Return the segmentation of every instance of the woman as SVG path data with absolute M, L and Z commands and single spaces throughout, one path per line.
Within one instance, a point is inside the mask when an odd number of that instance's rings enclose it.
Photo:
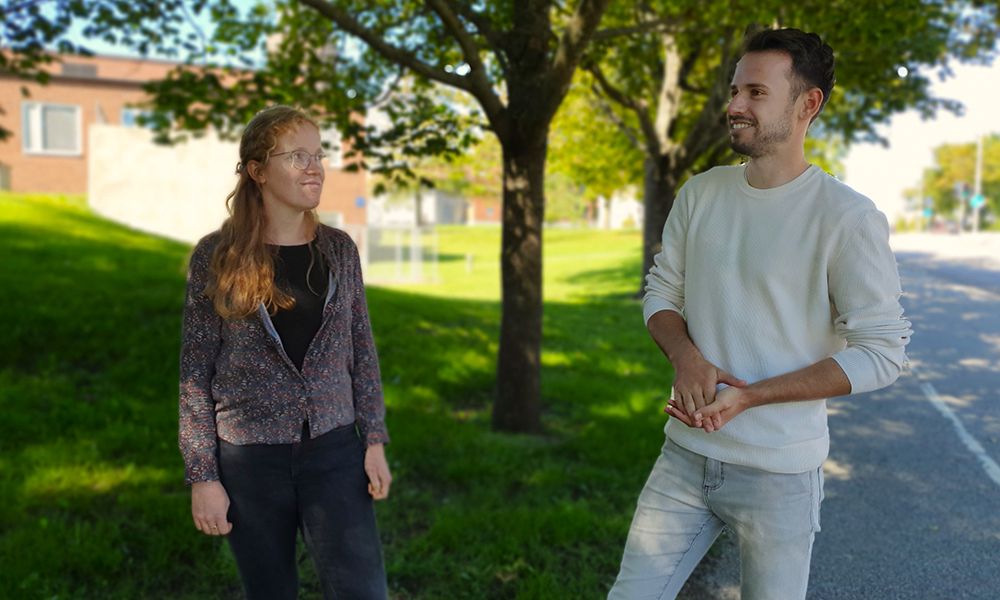
M 318 223 L 317 213 L 324 177 L 319 129 L 315 121 L 295 107 L 275 106 L 255 114 L 242 134 L 237 186 L 227 199 L 230 215 L 220 230 L 201 239 L 191 257 L 183 324 L 180 389 L 180 447 L 186 464 L 186 482 L 192 486 L 192 512 L 196 528 L 209 535 L 226 535 L 239 568 L 247 598 L 272 600 L 297 597 L 296 536 L 300 530 L 327 599 L 386 599 L 387 591 L 372 501 L 388 496 L 391 478 L 382 447 L 388 441 L 378 363 L 369 323 L 357 249 L 347 234 Z

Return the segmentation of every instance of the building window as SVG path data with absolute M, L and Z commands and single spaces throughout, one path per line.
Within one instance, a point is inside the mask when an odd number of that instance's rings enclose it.
M 79 156 L 82 152 L 82 123 L 80 106 L 73 105 L 34 103 L 22 103 L 22 119 L 23 149 L 25 153 Z
M 328 155 L 327 168 L 335 168 L 339 169 L 343 168 L 342 136 L 338 129 L 335 126 L 331 125 L 321 131 L 321 141 L 324 145 L 324 152 Z
M 97 66 L 77 63 L 62 63 L 62 75 L 69 77 L 88 78 L 97 78 Z
M 148 117 L 151 115 L 150 111 L 133 108 L 121 108 L 121 117 L 120 121 L 122 126 L 129 127 L 139 127 L 140 125 L 138 120 L 140 116 L 144 117 Z M 146 126 L 151 128 L 152 124 L 146 125 Z

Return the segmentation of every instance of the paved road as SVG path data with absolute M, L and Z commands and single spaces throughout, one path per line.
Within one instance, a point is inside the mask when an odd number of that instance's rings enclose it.
M 951 239 L 910 239 L 894 244 L 905 294 L 902 303 L 916 333 L 907 350 L 913 369 L 887 390 L 829 400 L 832 451 L 826 465 L 826 497 L 822 509 L 822 528 L 814 548 L 809 600 L 956 600 L 961 599 L 1000 600 L 1000 452 L 1000 239 L 999 235 L 988 244 Z M 690 598 L 738 599 L 738 558 L 732 541 L 723 545 L 723 555 L 701 569 L 686 591 Z

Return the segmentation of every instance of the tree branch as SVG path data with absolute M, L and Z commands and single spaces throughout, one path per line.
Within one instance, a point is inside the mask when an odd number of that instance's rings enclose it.
M 483 68 L 479 55 L 479 48 L 475 41 L 444 0 L 425 0 L 426 4 L 437 14 L 453 37 L 457 40 L 462 50 L 463 56 L 473 72 Z
M 507 49 L 507 41 L 505 36 L 497 33 L 494 29 L 493 24 L 489 17 L 472 9 L 469 5 L 458 0 L 444 0 L 454 11 L 474 25 L 478 33 L 484 37 L 492 50 L 505 76 L 509 75 L 509 62 L 506 55 Z
M 419 17 L 427 17 L 430 11 L 426 6 L 423 10 L 415 11 L 411 14 L 403 16 L 393 21 L 381 22 L 377 24 L 377 28 L 372 29 L 373 34 L 382 37 L 388 32 L 394 29 L 407 26 Z
M 682 63 L 674 36 L 670 34 L 660 34 L 664 57 L 661 84 L 657 100 L 655 127 L 657 134 L 661 151 L 671 145 L 671 134 L 676 123 L 676 117 L 680 108 L 682 90 L 679 85 Z
M 721 60 L 716 69 L 714 81 L 709 95 L 702 107 L 701 113 L 682 144 L 680 161 L 688 167 L 700 156 L 724 139 L 728 132 L 728 120 L 722 111 L 728 100 L 731 77 L 739 57 L 738 52 L 732 52 L 733 36 L 727 36 L 727 41 L 721 49 Z
M 602 91 L 610 99 L 628 109 L 633 110 L 637 109 L 637 101 L 632 98 L 627 96 L 608 81 L 599 65 L 595 62 L 588 62 L 584 64 L 583 68 L 592 74 L 599 84 Z
M 628 97 L 609 82 L 598 64 L 589 62 L 584 68 L 593 74 L 604 94 L 609 98 L 624 107 L 634 112 L 639 120 L 641 129 L 647 145 L 643 150 L 654 156 L 659 156 L 661 147 L 654 123 L 650 116 L 648 103 L 644 100 Z
M 622 132 L 636 148 L 645 154 L 649 152 L 649 148 L 642 143 L 640 139 L 641 134 L 625 122 L 621 115 L 617 114 L 613 109 L 598 86 L 591 84 L 591 89 L 596 97 L 598 105 L 605 114 Z
M 468 92 L 473 94 L 473 87 L 470 81 L 464 77 L 427 64 L 416 57 L 411 51 L 392 45 L 370 29 L 363 25 L 348 13 L 338 8 L 326 0 L 301 0 L 302 4 L 307 5 L 335 23 L 346 32 L 360 39 L 377 52 L 387 59 L 408 68 L 412 71 L 425 77 Z
M 715 147 L 711 150 L 706 160 L 705 166 L 705 170 L 711 169 L 717 166 L 731 163 L 733 158 L 737 156 L 723 139 L 721 142 L 717 143 Z
M 665 33 L 663 32 L 676 33 L 682 30 L 682 21 L 678 19 L 657 19 L 657 20 L 645 22 L 639 25 L 623 27 L 606 28 L 595 32 L 593 36 L 593 40 L 605 40 L 624 36 L 654 32 Z
M 469 5 L 458 0 L 443 0 L 453 11 L 470 22 L 475 26 L 478 33 L 483 36 L 498 55 L 504 46 L 504 41 L 502 37 L 495 32 L 492 22 L 489 17 L 472 9 Z
M 405 68 L 401 65 L 398 73 L 395 79 L 385 90 L 380 96 L 374 99 L 368 107 L 369 108 L 377 108 L 389 100 L 394 92 L 396 91 L 397 87 L 402 80 L 405 74 Z
M 182 2 L 181 6 L 184 16 L 188 23 L 196 32 L 201 42 L 201 49 L 202 63 L 207 62 L 207 48 L 208 44 L 206 36 L 201 28 L 190 13 L 186 4 Z
M 682 90 L 694 93 L 703 94 L 709 93 L 707 89 L 694 87 L 689 82 L 689 76 L 699 57 L 702 49 L 700 43 L 690 51 L 683 59 L 680 71 L 678 83 Z
M 582 58 L 583 54 L 611 0 L 580 0 L 560 37 L 550 73 L 549 97 L 545 99 L 547 103 L 547 114 L 551 115 L 555 113 L 568 90 L 574 73 Z
M 471 82 L 471 87 L 468 91 L 478 99 L 488 114 L 499 114 L 503 107 L 488 78 L 485 67 L 479 55 L 480 50 L 473 38 L 448 5 L 446 0 L 424 0 L 439 17 L 460 45 L 466 62 L 470 67 L 470 71 L 467 77 Z
M 47 0 L 28 0 L 21 3 L 21 4 L 9 7 L 0 12 L 0 14 L 7 16 L 14 14 L 20 11 L 33 5 L 39 4 L 49 1 Z

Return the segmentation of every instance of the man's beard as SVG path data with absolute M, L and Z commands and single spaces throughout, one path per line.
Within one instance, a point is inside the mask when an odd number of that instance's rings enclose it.
M 738 142 L 734 139 L 731 144 L 731 148 L 735 153 L 746 156 L 752 159 L 760 158 L 771 153 L 775 145 L 789 139 L 792 134 L 792 121 L 791 117 L 794 109 L 794 103 L 789 101 L 780 120 L 772 125 L 762 127 L 759 121 L 755 120 L 751 123 L 754 131 L 750 139 Z

